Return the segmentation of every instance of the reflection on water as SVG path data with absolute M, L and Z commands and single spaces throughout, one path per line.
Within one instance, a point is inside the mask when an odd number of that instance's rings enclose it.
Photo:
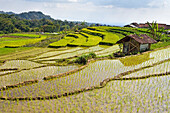
M 16 73 L 10 74 L 3 76 L 0 77 L 0 87 L 7 85 L 11 85 L 16 84 L 20 82 L 32 80 L 35 79 L 40 80 L 44 79 L 42 78 L 46 76 L 55 75 L 61 73 L 62 73 L 78 68 L 77 66 L 46 66 L 48 67 L 36 68 L 38 69 L 24 70 L 23 71 Z M 1 71 L 0 73 L 1 75 Z
M 169 109 L 169 100 L 170 88 L 169 86 L 170 76 L 163 76 L 165 77 L 161 77 L 157 78 L 157 77 L 140 80 L 122 81 L 113 81 L 106 85 L 106 87 L 100 89 L 94 90 L 91 91 L 69 96 L 56 99 L 39 101 L 41 100 L 29 101 L 6 101 L 0 100 L 0 108 L 1 112 L 32 112 L 30 113 L 37 112 L 58 112 L 56 113 L 64 112 L 68 113 L 73 111 L 76 112 L 83 112 L 92 113 L 90 112 L 100 113 L 104 112 L 111 113 L 122 113 L 120 112 L 127 113 L 134 113 L 138 111 L 140 113 L 149 113 L 153 112 L 168 113 Z
M 0 69 L 7 69 L 14 68 L 23 69 L 27 69 L 37 67 L 42 66 L 42 64 L 40 64 L 33 62 L 25 60 L 12 60 L 10 61 L 6 61 L 1 67 L 0 65 Z
M 119 59 L 124 66 L 132 66 L 140 64 L 147 61 L 151 59 L 150 56 L 150 55 L 148 52 L 147 54 L 139 55 L 131 56 Z
M 166 48 L 168 49 L 164 49 L 148 53 L 142 54 L 143 55 L 130 56 L 123 58 L 120 59 L 121 63 L 125 65 L 123 66 L 131 66 L 140 65 L 138 64 L 142 65 L 146 65 L 148 63 L 150 64 L 155 63 L 160 61 L 165 60 L 170 58 L 170 48 Z
M 65 77 L 59 78 L 49 81 L 43 81 L 36 84 L 31 85 L 13 89 L 8 91 L 3 91 L 4 95 L 15 97 L 16 96 L 38 96 L 49 95 L 65 93 L 65 92 L 72 91 L 79 89 L 85 88 L 87 87 L 99 85 L 101 81 L 102 81 L 107 78 L 111 78 L 123 72 L 124 72 L 135 69 L 150 65 L 157 62 L 167 59 L 170 57 L 170 51 L 169 47 L 168 49 L 161 50 L 151 53 L 146 57 L 149 58 L 150 56 L 150 59 L 143 62 L 135 65 L 125 66 L 118 60 L 109 60 L 97 61 L 93 63 L 90 63 L 88 67 L 78 72 L 71 75 Z M 23 93 L 18 93 L 18 92 L 22 92 Z

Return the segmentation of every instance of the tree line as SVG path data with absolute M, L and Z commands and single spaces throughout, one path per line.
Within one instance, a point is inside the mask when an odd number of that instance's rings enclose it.
M 39 19 L 41 20 L 36 19 L 30 20 L 20 18 L 14 15 L 2 14 L 0 14 L 0 34 L 14 33 L 19 32 L 57 32 L 61 31 L 74 30 L 74 31 L 79 30 L 87 26 L 86 22 L 78 23 L 74 22 L 70 22 L 66 20 L 65 21 L 59 20 Z

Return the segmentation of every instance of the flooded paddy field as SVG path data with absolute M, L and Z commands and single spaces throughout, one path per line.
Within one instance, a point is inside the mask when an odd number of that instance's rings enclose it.
M 122 77 L 123 78 L 139 77 L 148 75 L 164 73 L 169 72 L 170 68 L 170 64 L 169 60 L 170 56 L 170 48 L 155 51 L 139 55 L 134 56 L 130 56 L 119 59 L 101 60 L 97 61 L 93 61 L 85 68 L 79 71 L 66 76 L 61 77 L 50 80 L 42 80 L 46 76 L 56 75 L 62 73 L 63 73 L 79 68 L 79 67 L 75 65 L 63 66 L 50 66 L 32 61 L 35 57 L 36 60 L 43 60 L 47 62 L 53 62 L 57 59 L 68 57 L 71 55 L 75 56 L 85 51 L 89 52 L 94 51 L 99 54 L 106 54 L 110 52 L 98 46 L 87 49 L 82 49 L 78 48 L 65 50 L 59 52 L 51 51 L 45 53 L 27 60 L 10 60 L 3 63 L 0 67 L 1 71 L 0 71 L 1 76 L 0 77 L 1 82 L 0 87 L 16 84 L 24 81 L 33 80 L 38 80 L 38 82 L 33 84 L 29 85 L 22 86 L 0 91 L 0 97 L 14 98 L 23 97 L 27 97 L 31 98 L 36 97 L 42 97 L 62 94 L 79 90 L 94 86 L 99 86 L 99 88 L 86 91 L 68 96 L 64 96 L 56 99 L 31 100 L 15 100 L 17 101 L 9 100 L 0 100 L 0 110 L 3 112 L 22 112 L 26 111 L 31 112 L 103 112 L 101 111 L 110 112 L 141 112 L 139 113 L 148 112 L 169 112 L 169 107 L 170 79 L 170 75 L 166 75 L 158 77 L 152 77 L 144 79 L 130 80 L 113 80 L 107 83 L 105 87 L 100 87 L 100 83 L 106 79 L 115 77 L 120 74 L 129 71 L 133 71 L 129 73 Z M 18 69 L 16 70 L 7 70 L 9 69 Z M 7 69 L 4 72 L 3 69 Z
M 103 112 L 101 111 L 110 112 L 137 112 L 141 113 L 146 112 L 169 112 L 169 97 L 170 89 L 169 85 L 170 81 L 170 75 L 166 76 L 160 77 L 155 77 L 141 80 L 115 81 L 110 82 L 106 87 L 99 89 L 70 96 L 56 99 L 46 100 L 42 100 L 20 101 L 8 101 L 0 100 L 0 104 L 3 104 L 0 108 L 2 112 L 8 112 L 12 111 L 19 112 L 23 111 L 36 112 L 47 112 L 45 111 L 52 112 Z

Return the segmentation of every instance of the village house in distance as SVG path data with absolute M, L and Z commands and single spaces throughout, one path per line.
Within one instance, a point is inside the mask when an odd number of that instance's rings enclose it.
M 129 35 L 118 41 L 117 40 L 117 44 L 121 44 L 122 42 L 123 46 L 123 51 L 121 51 L 125 54 L 128 54 L 136 52 L 140 52 L 145 51 L 150 49 L 151 44 L 157 43 L 158 42 L 145 34 L 138 35 L 134 34 L 130 34 L 132 35 Z
M 138 28 L 148 28 L 149 27 L 147 23 L 139 23 L 139 24 L 135 22 L 132 23 L 128 25 L 123 26 L 126 27 Z M 158 23 L 158 28 L 164 27 L 162 28 L 166 29 L 170 29 L 170 25 L 169 25 Z

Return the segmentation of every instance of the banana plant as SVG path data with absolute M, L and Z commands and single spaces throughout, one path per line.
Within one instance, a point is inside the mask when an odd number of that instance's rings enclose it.
M 155 22 L 153 21 L 151 25 L 148 21 L 147 23 L 149 27 L 148 28 L 148 32 L 149 30 L 151 34 L 154 39 L 156 39 L 156 35 L 158 30 L 158 24 L 157 24 L 155 20 Z
M 153 21 L 151 25 L 148 21 L 147 23 L 149 27 L 148 26 L 148 31 L 150 31 L 150 33 L 152 36 L 152 38 L 158 41 L 160 41 L 161 38 L 165 36 L 164 33 L 165 32 L 164 27 L 160 27 L 159 29 L 158 23 L 155 21 L 156 22 Z

